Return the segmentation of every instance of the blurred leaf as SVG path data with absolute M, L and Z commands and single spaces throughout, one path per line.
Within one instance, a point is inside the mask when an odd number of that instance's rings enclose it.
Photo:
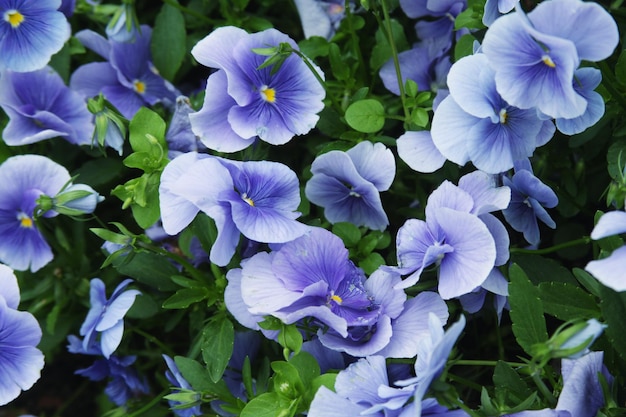
M 358 262 L 359 267 L 368 275 L 372 274 L 373 272 L 377 270 L 380 266 L 385 264 L 385 259 L 379 254 L 375 252 L 370 253 L 363 259 Z
M 275 392 L 268 392 L 254 398 L 246 404 L 239 417 L 282 417 L 286 415 L 281 408 L 278 396 Z
M 121 275 L 126 275 L 142 283 L 158 289 L 162 291 L 173 291 L 179 288 L 176 284 L 171 281 L 170 276 L 180 274 L 175 267 L 166 257 L 150 253 L 139 252 L 128 262 L 119 261 L 112 263 Z
M 178 9 L 167 4 L 164 4 L 155 21 L 151 41 L 151 48 L 153 63 L 158 69 L 161 75 L 166 79 L 172 81 L 181 65 L 187 53 L 185 20 L 182 14 Z
M 607 287 L 602 286 L 600 291 L 601 295 L 601 299 L 600 306 L 604 320 L 608 327 L 604 330 L 607 336 L 614 349 L 623 360 L 626 360 L 626 292 L 619 293 Z
M 563 282 L 573 284 L 577 283 L 570 271 L 554 260 L 538 255 L 522 253 L 512 253 L 511 258 L 512 262 L 516 263 L 523 269 L 527 276 L 535 285 L 544 282 Z
M 333 225 L 331 232 L 343 240 L 344 244 L 347 248 L 356 246 L 359 242 L 361 238 L 361 233 L 358 227 L 351 223 L 347 222 L 340 222 Z
M 543 313 L 543 306 L 539 294 L 539 290 L 530 281 L 522 269 L 517 264 L 513 264 L 510 268 L 510 278 L 509 293 L 510 315 L 512 322 L 512 330 L 519 345 L 530 355 L 534 344 L 547 341 L 548 337 L 545 320 Z
M 167 309 L 186 309 L 192 304 L 199 302 L 207 298 L 209 294 L 207 289 L 203 287 L 199 288 L 184 288 L 179 290 L 162 303 L 162 308 Z
M 504 361 L 498 361 L 494 370 L 493 380 L 496 392 L 496 396 L 498 398 L 500 393 L 504 394 L 504 398 L 509 398 L 513 404 L 518 404 L 531 395 L 531 392 L 527 385 L 513 368 Z
M 476 39 L 473 35 L 469 34 L 465 34 L 458 40 L 455 46 L 454 53 L 454 58 L 455 62 L 459 60 L 463 57 L 468 56 L 473 54 L 474 43 Z

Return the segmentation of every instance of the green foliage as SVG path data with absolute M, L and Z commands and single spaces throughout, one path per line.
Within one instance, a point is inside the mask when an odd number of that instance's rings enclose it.
M 545 342 L 548 338 L 545 320 L 543 313 L 543 307 L 538 288 L 533 285 L 524 272 L 517 264 L 513 264 L 510 269 L 509 302 L 511 308 L 510 313 L 512 323 L 512 330 L 519 345 L 530 355 L 534 354 L 533 346 L 538 343 Z
M 165 3 L 155 21 L 151 41 L 151 51 L 154 64 L 165 79 L 174 80 L 176 74 L 181 66 L 184 59 L 187 55 L 186 50 L 186 32 L 184 16 L 180 10 Z

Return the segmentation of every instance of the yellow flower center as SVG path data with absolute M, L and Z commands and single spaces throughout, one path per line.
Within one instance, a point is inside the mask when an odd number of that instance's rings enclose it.
M 251 206 L 253 207 L 255 206 L 254 201 L 250 198 L 248 197 L 246 193 L 245 192 L 242 196 L 242 199 Z
M 343 299 L 339 296 L 335 294 L 334 294 L 329 298 L 334 301 L 338 304 L 341 304 L 343 301 Z
M 145 91 L 146 87 L 145 83 L 139 80 L 135 80 L 133 83 L 133 87 L 136 92 L 140 94 L 143 94 Z
M 546 65 L 551 68 L 555 68 L 556 66 L 556 65 L 549 55 L 548 56 L 547 54 L 542 56 L 542 62 Z
M 499 113 L 499 117 L 501 125 L 502 124 L 506 124 L 508 117 L 508 113 L 507 115 L 506 109 L 501 109 Z
M 265 85 L 260 88 L 260 93 L 262 98 L 266 101 L 270 103 L 274 103 L 276 99 L 276 93 L 274 89 Z
M 12 28 L 17 28 L 24 20 L 24 16 L 18 11 L 14 9 L 5 12 L 4 17 L 5 21 L 6 21 L 11 24 Z
M 33 220 L 28 216 L 24 213 L 20 212 L 17 217 L 17 218 L 20 222 L 20 226 L 24 228 L 32 228 L 33 226 Z

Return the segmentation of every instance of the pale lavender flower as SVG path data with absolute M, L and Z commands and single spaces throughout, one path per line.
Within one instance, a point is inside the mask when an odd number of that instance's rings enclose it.
M 40 70 L 23 73 L 4 71 L 0 79 L 0 105 L 9 117 L 9 122 L 3 132 L 3 139 L 9 146 L 17 146 L 29 144 L 57 137 L 61 137 L 71 143 L 79 145 L 91 144 L 91 140 L 94 129 L 93 118 L 81 96 L 67 87 L 59 75 L 50 66 Z
M 44 357 L 41 351 L 37 348 L 42 336 L 42 332 L 38 322 L 31 313 L 17 310 L 20 299 L 20 293 L 17 281 L 12 269 L 0 263 L 0 369 L 2 369 L 2 378 L 0 378 L 0 406 L 5 405 L 15 399 L 22 391 L 30 389 L 35 382 L 40 378 L 40 372 L 44 365 Z
M 516 4 L 519 3 L 519 0 L 486 0 L 482 21 L 485 26 L 489 26 L 499 17 L 509 12 L 514 9 Z
M 599 121 L 604 114 L 605 110 L 605 105 L 603 97 L 595 90 L 603 79 L 600 70 L 594 68 L 587 67 L 576 70 L 574 74 L 573 85 L 575 91 L 587 101 L 587 106 L 585 112 L 579 116 L 574 118 L 556 118 L 556 126 L 558 130 L 567 135 L 574 135 L 582 132 Z
M 16 270 L 26 270 L 37 271 L 53 259 L 53 252 L 36 225 L 35 212 L 37 201 L 42 195 L 49 196 L 56 196 L 70 181 L 70 176 L 67 170 L 60 165 L 43 156 L 37 155 L 20 155 L 9 158 L 0 166 L 0 184 L 4 184 L 0 190 L 0 236 L 0 260 Z M 44 217 L 55 217 L 58 213 L 52 210 L 39 214 Z
M 291 48 L 297 49 L 296 43 L 289 37 L 274 29 L 269 29 L 252 35 L 236 27 L 220 27 L 196 44 L 191 53 L 197 61 L 206 66 L 219 69 L 207 79 L 204 105 L 200 111 L 190 115 L 193 130 L 208 148 L 223 152 L 235 152 L 250 146 L 257 138 L 274 145 L 281 145 L 291 140 L 294 136 L 308 133 L 315 125 L 320 117 L 316 114 L 323 109 L 324 89 L 302 59 L 294 54 L 287 57 L 278 70 L 273 72 L 274 66 L 257 69 L 263 64 L 265 57 L 254 52 L 255 48 L 277 47 L 282 43 L 289 44 Z M 320 70 L 315 68 L 319 76 L 323 76 Z
M 0 5 L 0 57 L 0 70 L 6 69 L 21 72 L 35 71 L 44 67 L 49 63 L 51 56 L 59 51 L 70 37 L 71 33 L 70 26 L 65 16 L 58 10 L 61 5 L 61 0 L 1 0 Z
M 493 174 L 503 172 L 513 167 L 515 161 L 532 156 L 535 148 L 544 144 L 550 140 L 555 130 L 552 120 L 542 120 L 534 109 L 524 110 L 512 106 L 501 97 L 496 89 L 495 72 L 491 68 L 485 55 L 480 53 L 462 58 L 453 65 L 448 76 L 450 95 L 443 100 L 435 112 L 433 117 L 431 133 L 434 144 L 445 157 L 458 165 L 463 165 L 470 161 L 480 170 Z
M 483 41 L 483 50 L 495 73 L 495 81 L 499 94 L 510 104 L 521 109 L 536 108 L 550 117 L 571 119 L 581 116 L 585 111 L 588 104 L 586 99 L 574 89 L 574 75 L 582 60 L 599 61 L 611 55 L 619 40 L 617 25 L 609 13 L 600 4 L 576 0 L 554 0 L 542 2 L 527 15 L 517 5 L 516 12 L 498 18 L 488 30 Z
M 118 42 L 106 39 L 100 35 L 90 30 L 79 31 L 75 36 L 88 48 L 105 58 L 108 62 L 94 62 L 82 65 L 74 71 L 70 80 L 70 87 L 88 98 L 93 97 L 102 93 L 108 101 L 116 107 L 124 117 L 131 119 L 142 106 L 152 105 L 165 100 L 174 101 L 176 95 L 161 76 L 157 72 L 151 61 L 150 43 L 152 31 L 150 27 L 144 25 L 132 42 Z
M 388 189 L 391 185 L 395 176 L 395 159 L 390 150 L 380 143 L 362 142 L 345 152 L 339 151 L 331 151 L 317 157 L 310 168 L 314 176 L 306 183 L 305 193 L 309 201 L 324 208 L 324 215 L 330 223 L 345 222 L 350 222 L 358 226 L 364 226 L 376 230 L 384 230 L 389 223 L 387 216 L 383 208 L 379 193 Z
M 136 296 L 142 293 L 137 290 L 124 290 L 133 280 L 127 279 L 118 285 L 108 300 L 106 297 L 106 290 L 104 282 L 98 278 L 91 279 L 90 294 L 90 300 L 91 306 L 86 318 L 80 329 L 80 335 L 84 336 L 83 347 L 86 351 L 90 345 L 94 343 L 98 335 L 100 336 L 99 344 L 103 356 L 108 359 L 117 348 L 121 342 L 124 328 L 124 323 L 123 318 L 134 302 Z
M 443 166 L 446 160 L 434 143 L 430 131 L 407 131 L 396 140 L 398 156 L 412 169 L 418 172 L 431 173 L 437 170 Z
M 300 203 L 300 196 L 298 180 L 294 172 L 284 165 L 279 163 L 266 161 L 254 161 L 240 162 L 199 155 L 192 152 L 179 156 L 166 167 L 162 175 L 159 189 L 161 212 L 164 230 L 171 235 L 177 234 L 190 223 L 200 210 L 215 220 L 219 236 L 211 249 L 210 257 L 211 261 L 221 266 L 226 266 L 234 254 L 241 234 L 254 241 L 268 243 L 282 243 L 292 240 L 304 233 L 309 227 L 295 220 L 301 214 L 295 211 Z

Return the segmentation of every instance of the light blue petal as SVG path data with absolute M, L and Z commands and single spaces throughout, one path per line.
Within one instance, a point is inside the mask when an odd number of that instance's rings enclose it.
M 591 233 L 591 239 L 598 240 L 605 237 L 623 233 L 626 233 L 626 212 L 622 211 L 612 211 L 606 213 L 601 216 L 598 222 L 593 229 Z
M 624 276 L 624 272 L 626 269 L 626 245 L 613 251 L 609 257 L 598 260 L 590 261 L 584 269 L 590 273 L 604 285 L 618 292 L 626 291 L 626 279 Z
M 412 169 L 418 172 L 431 173 L 442 167 L 446 159 L 435 145 L 429 131 L 408 131 L 397 139 L 396 144 L 399 157 Z

